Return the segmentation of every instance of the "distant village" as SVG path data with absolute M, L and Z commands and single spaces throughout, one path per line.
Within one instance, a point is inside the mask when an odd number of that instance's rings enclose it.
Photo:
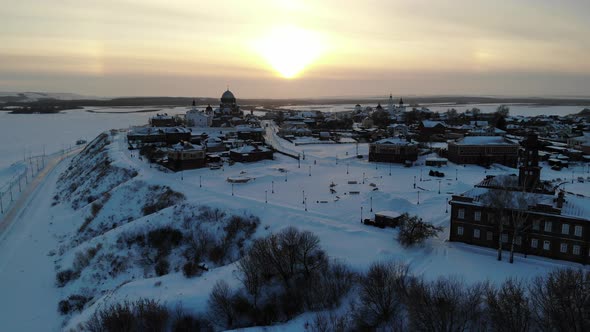
M 130 129 L 127 135 L 128 149 L 139 151 L 140 157 L 174 171 L 206 167 L 219 170 L 224 164 L 247 163 L 271 159 L 277 152 L 299 160 L 306 157 L 287 148 L 281 142 L 296 145 L 369 143 L 369 154 L 352 156 L 370 162 L 395 163 L 408 167 L 417 166 L 422 155 L 420 166 L 441 167 L 449 162 L 460 165 L 473 164 L 487 168 L 496 164 L 518 169 L 519 175 L 488 176 L 472 189 L 451 198 L 449 240 L 493 248 L 509 251 L 511 256 L 516 252 L 584 263 L 590 263 L 590 197 L 564 191 L 558 184 L 541 181 L 541 162 L 546 162 L 556 172 L 575 164 L 590 168 L 590 123 L 587 114 L 564 116 L 539 116 L 531 117 L 511 115 L 508 107 L 500 105 L 494 113 L 482 113 L 477 107 L 461 113 L 451 108 L 444 112 L 434 112 L 425 107 L 405 104 L 402 98 L 395 100 L 391 94 L 386 105 L 356 105 L 353 110 L 342 112 L 301 111 L 284 109 L 244 112 L 229 89 L 221 95 L 219 106 L 197 107 L 194 101 L 184 116 L 172 116 L 165 113 L 153 116 L 147 125 Z M 379 227 L 395 227 L 400 214 L 384 212 L 364 222 Z M 590 177 L 579 176 L 571 182 L 590 182 Z M 429 175 L 445 177 L 444 173 L 431 170 Z
M 284 152 L 279 143 L 265 141 L 266 132 L 272 125 L 278 137 L 296 145 L 325 143 L 343 144 L 370 143 L 369 156 L 358 156 L 370 161 L 399 163 L 411 167 L 419 156 L 435 152 L 437 156 L 426 159 L 426 165 L 443 165 L 448 161 L 458 164 L 477 164 L 485 167 L 495 163 L 516 168 L 524 150 L 520 143 L 531 131 L 539 134 L 539 158 L 558 170 L 568 166 L 570 162 L 590 162 L 590 124 L 586 116 L 511 116 L 508 107 L 500 105 L 495 113 L 482 113 L 477 107 L 460 114 L 453 108 L 444 113 L 434 112 L 424 107 L 405 105 L 402 98 L 397 101 L 390 95 L 387 105 L 363 106 L 357 104 L 353 111 L 328 113 L 317 111 L 298 111 L 282 109 L 267 111 L 262 115 L 255 116 L 252 111 L 245 113 L 241 110 L 233 93 L 227 89 L 221 97 L 219 106 L 214 108 L 210 105 L 203 109 L 198 109 L 194 102 L 184 117 L 159 114 L 151 118 L 149 126 L 133 128 L 128 133 L 129 149 L 137 149 L 151 161 L 159 163 L 173 170 L 178 170 L 209 166 L 218 166 L 224 159 L 228 162 L 251 162 L 272 158 L 274 152 Z

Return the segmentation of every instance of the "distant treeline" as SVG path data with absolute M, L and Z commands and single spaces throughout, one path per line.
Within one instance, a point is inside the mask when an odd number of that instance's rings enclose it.
M 219 99 L 213 98 L 167 97 L 137 97 L 115 98 L 106 100 L 98 99 L 63 100 L 49 98 L 31 102 L 25 102 L 16 97 L 0 97 L 0 101 L 4 101 L 0 109 L 14 111 L 13 106 L 29 107 L 37 112 L 55 112 L 55 110 L 76 109 L 86 106 L 119 107 L 156 106 L 188 106 L 192 104 L 193 99 L 200 105 L 208 104 L 215 105 L 219 104 Z M 590 99 L 560 98 L 488 97 L 436 96 L 424 97 L 404 97 L 405 105 L 447 104 L 451 107 L 457 105 L 486 103 L 509 104 L 517 103 L 550 106 L 585 106 L 590 105 Z M 239 104 L 245 109 L 249 109 L 251 105 L 261 106 L 268 110 L 282 106 L 297 105 L 332 104 L 375 104 L 379 102 L 383 104 L 387 104 L 387 98 L 378 99 L 374 98 L 345 99 L 339 98 L 324 98 L 320 99 L 238 99 Z

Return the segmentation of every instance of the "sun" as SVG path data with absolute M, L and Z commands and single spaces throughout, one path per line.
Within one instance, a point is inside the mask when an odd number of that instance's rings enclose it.
M 271 30 L 267 36 L 255 42 L 254 46 L 256 50 L 266 61 L 271 67 L 283 77 L 289 79 L 295 78 L 299 74 L 308 66 L 318 59 L 324 51 L 323 44 L 318 33 L 294 26 L 283 26 Z

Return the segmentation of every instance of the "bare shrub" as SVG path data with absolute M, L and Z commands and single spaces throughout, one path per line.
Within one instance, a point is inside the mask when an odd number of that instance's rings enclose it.
M 399 229 L 398 240 L 402 246 L 407 247 L 422 243 L 425 240 L 436 235 L 438 233 L 442 231 L 442 227 L 437 227 L 429 223 L 424 222 L 422 219 L 417 216 L 411 216 L 411 217 L 406 214 L 404 214 L 401 218 Z
M 406 264 L 394 263 L 375 263 L 371 265 L 366 276 L 361 280 L 360 291 L 360 306 L 356 316 L 357 327 L 363 329 L 371 329 L 386 326 L 393 326 L 398 329 L 403 326 L 402 314 L 403 302 L 409 278 L 409 270 Z
M 498 288 L 490 286 L 487 290 L 486 295 L 486 303 L 489 323 L 493 330 L 501 332 L 506 331 L 529 331 L 531 327 L 531 311 L 526 289 L 522 282 L 512 279 L 508 279 Z
M 79 273 L 77 273 L 71 269 L 67 269 L 59 272 L 56 275 L 56 283 L 57 287 L 63 287 L 69 282 L 78 278 L 79 277 Z
M 199 209 L 199 215 L 196 217 L 199 219 L 208 222 L 214 222 L 212 221 L 218 222 L 224 218 L 226 214 L 224 211 L 218 208 L 212 208 L 208 206 L 201 206 Z
M 478 284 L 467 286 L 459 280 L 450 278 L 441 278 L 432 282 L 426 282 L 420 279 L 415 279 L 409 288 L 407 299 L 407 306 L 409 321 L 409 329 L 416 331 L 465 331 L 481 329 L 482 319 L 485 313 L 483 304 L 486 285 Z
M 232 302 L 233 294 L 228 284 L 222 280 L 218 280 L 214 286 L 208 300 L 208 306 L 213 322 L 224 328 L 231 328 L 234 324 L 236 316 Z
M 590 330 L 590 308 L 589 304 L 590 294 L 590 272 L 586 271 L 570 269 L 562 269 L 553 271 L 544 276 L 537 276 L 529 286 L 529 294 L 533 311 L 534 318 L 540 329 L 551 331 L 586 331 Z
M 58 304 L 58 310 L 62 315 L 66 315 L 74 311 L 81 311 L 84 307 L 86 303 L 90 301 L 93 298 L 77 294 L 72 294 L 67 299 L 61 300 Z
M 157 212 L 161 210 L 169 207 L 185 199 L 185 197 L 183 193 L 173 191 L 172 189 L 166 186 L 150 186 L 149 188 L 150 192 L 154 193 L 161 192 L 158 194 L 156 194 L 147 202 L 145 204 L 142 208 L 142 212 L 144 216 Z
M 84 324 L 83 328 L 88 331 L 95 332 L 110 331 L 108 332 L 121 331 L 149 331 L 153 332 L 166 331 L 166 327 L 170 316 L 167 309 L 154 300 L 142 299 L 133 302 L 124 301 L 126 302 L 113 304 L 106 308 L 95 313 L 89 321 Z
M 157 276 L 162 276 L 168 274 L 169 272 L 170 265 L 167 259 L 162 257 L 157 262 L 155 266 L 155 271 Z

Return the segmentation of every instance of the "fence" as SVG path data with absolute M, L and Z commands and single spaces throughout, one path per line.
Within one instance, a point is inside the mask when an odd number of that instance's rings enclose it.
M 30 156 L 21 162 L 25 163 L 25 169 L 18 174 L 14 175 L 11 179 L 0 185 L 0 219 L 6 215 L 14 202 L 16 202 L 20 195 L 40 172 L 47 166 L 47 161 L 53 158 L 62 156 L 77 148 L 77 145 L 69 148 L 61 150 L 53 154 L 47 155 Z

